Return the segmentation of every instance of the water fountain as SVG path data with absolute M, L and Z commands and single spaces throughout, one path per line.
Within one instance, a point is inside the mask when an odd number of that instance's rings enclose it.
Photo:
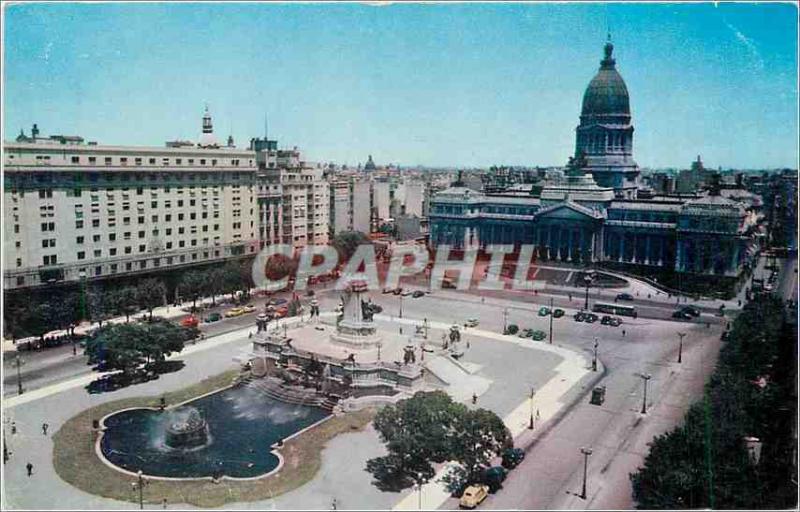
M 208 424 L 197 409 L 191 406 L 187 406 L 170 412 L 170 417 L 166 427 L 165 438 L 166 445 L 175 449 L 190 449 L 205 445 L 208 440 Z

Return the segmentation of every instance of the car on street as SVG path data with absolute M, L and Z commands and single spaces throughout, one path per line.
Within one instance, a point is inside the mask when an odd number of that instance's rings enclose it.
M 672 313 L 672 318 L 684 320 L 690 320 L 693 318 L 692 315 L 683 309 L 681 309 L 676 311 Z
M 288 315 L 288 307 L 286 306 L 280 306 L 275 309 L 275 315 L 274 313 L 275 318 L 282 318 Z
M 210 313 L 204 320 L 206 323 L 210 323 L 215 322 L 221 320 L 222 316 L 218 313 L 216 312 L 212 312 L 214 313 Z
M 481 483 L 488 485 L 490 493 L 494 493 L 502 487 L 502 484 L 506 478 L 508 471 L 501 466 L 494 466 L 483 470 L 481 477 Z
M 539 316 L 546 316 L 550 314 L 550 309 L 548 308 L 549 307 L 543 306 L 539 308 L 538 313 Z
M 632 301 L 635 299 L 634 298 L 631 294 L 627 293 L 621 293 L 616 296 L 617 301 L 618 300 L 627 301 Z
M 599 317 L 596 314 L 592 313 L 587 313 L 584 318 L 584 322 L 589 323 L 593 323 L 597 321 Z
M 720 337 L 721 341 L 725 342 L 729 341 L 730 337 L 730 331 L 724 331 Z
M 254 312 L 256 311 L 256 307 L 255 306 L 251 304 L 247 304 L 241 308 L 245 314 Z
M 279 305 L 285 304 L 289 301 L 288 300 L 284 298 L 272 298 L 268 303 L 268 305 L 278 306 Z
M 199 319 L 195 316 L 194 315 L 190 315 L 180 321 L 180 325 L 183 327 L 197 327 L 199 323 Z
M 603 315 L 600 321 L 601 325 L 610 325 L 613 317 L 612 317 L 608 315 Z
M 518 337 L 523 338 L 529 338 L 533 336 L 534 330 L 529 328 L 525 328 L 525 329 L 520 330 L 518 334 Z
M 464 325 L 467 327 L 476 327 L 480 324 L 479 323 L 478 319 L 474 318 L 471 318 L 467 320 Z
M 501 465 L 507 469 L 512 469 L 519 465 L 525 457 L 525 452 L 520 448 L 509 448 L 504 450 L 502 454 L 502 461 Z
M 559 318 L 565 315 L 565 311 L 563 309 L 557 308 L 553 310 L 552 314 L 553 318 Z
M 244 310 L 239 307 L 235 307 L 228 310 L 223 314 L 227 318 L 231 318 L 240 316 L 244 314 Z
M 400 295 L 403 297 L 407 297 L 412 295 L 413 292 L 411 291 L 403 291 Z
M 621 318 L 616 317 L 612 317 L 610 325 L 614 327 L 616 327 L 620 326 L 623 322 Z
M 687 305 L 682 308 L 682 309 L 694 317 L 698 317 L 701 313 L 700 309 L 696 306 L 692 305 Z
M 534 331 L 531 337 L 534 341 L 540 341 L 544 340 L 547 336 L 545 332 L 540 330 L 535 330 L 537 331 Z
M 394 289 L 395 288 L 383 288 L 382 291 L 383 294 L 386 294 L 393 293 Z
M 489 490 L 489 486 L 484 484 L 475 484 L 467 487 L 461 497 L 459 503 L 460 508 L 473 509 L 475 508 L 488 497 Z
M 576 322 L 581 322 L 585 320 L 586 315 L 587 314 L 582 311 L 579 311 L 578 313 L 577 311 L 573 317 Z
M 412 297 L 415 298 L 420 298 L 425 296 L 425 292 L 424 292 L 420 290 L 417 290 L 412 293 Z
M 396 288 L 391 292 L 395 295 L 400 295 L 403 293 L 403 289 L 400 287 Z

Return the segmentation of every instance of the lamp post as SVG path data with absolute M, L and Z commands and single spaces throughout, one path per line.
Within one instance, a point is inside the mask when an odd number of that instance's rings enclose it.
M 534 428 L 534 422 L 533 401 L 535 393 L 535 390 L 533 386 L 531 386 L 530 393 L 530 419 L 528 428 L 531 430 L 535 429 Z
M 642 414 L 646 414 L 646 409 L 647 387 L 647 383 L 652 377 L 652 375 L 648 374 L 640 374 L 640 377 L 643 379 L 644 383 L 644 390 L 642 407 L 641 412 Z
M 144 486 L 148 485 L 150 483 L 144 478 L 142 470 L 137 471 L 137 482 L 132 482 L 131 485 L 134 491 L 138 490 L 139 496 L 139 501 L 140 509 L 143 509 L 143 490 Z
M 24 390 L 23 389 L 20 370 L 21 366 L 25 364 L 24 360 L 20 358 L 19 354 L 17 354 L 13 364 L 16 368 L 17 377 L 18 393 L 19 395 L 23 394 Z
M 507 324 L 508 312 L 508 308 L 504 308 L 503 313 L 504 325 L 503 334 L 507 334 L 507 328 L 508 330 Z
M 683 339 L 686 335 L 686 333 L 682 332 L 678 332 L 677 334 L 679 337 L 679 349 L 678 358 L 677 362 L 680 363 L 682 362 L 682 345 Z
M 416 484 L 418 492 L 418 510 L 422 510 L 422 487 L 424 483 L 423 477 L 421 473 L 417 473 L 417 479 Z
M 589 292 L 590 284 L 591 286 L 593 280 L 591 276 L 587 274 L 584 274 L 584 282 L 586 287 L 585 290 L 585 304 L 584 309 L 588 311 L 589 309 Z
M 597 370 L 597 361 L 598 343 L 598 339 L 596 336 L 594 339 L 594 347 L 593 345 L 594 351 L 592 365 L 592 370 L 596 372 Z
M 403 318 L 403 299 L 402 292 L 399 296 L 399 318 Z
M 588 458 L 592 453 L 592 448 L 587 448 L 581 447 L 580 451 L 584 456 L 584 463 L 583 482 L 581 495 L 580 497 L 585 500 L 587 498 L 586 489 L 587 478 Z
M 553 342 L 553 299 L 551 296 L 550 301 L 550 305 L 549 326 L 549 343 L 552 344 Z

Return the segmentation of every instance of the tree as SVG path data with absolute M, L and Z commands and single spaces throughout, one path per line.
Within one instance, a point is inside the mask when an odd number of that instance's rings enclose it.
M 98 287 L 89 292 L 88 299 L 89 315 L 92 321 L 96 321 L 101 328 L 103 322 L 113 317 L 118 307 L 114 302 L 115 298 L 112 294 L 104 291 Z
M 114 302 L 118 309 L 118 313 L 125 315 L 127 323 L 129 320 L 131 315 L 139 311 L 139 300 L 136 287 L 131 286 L 127 286 L 111 291 L 115 295 Z
M 142 280 L 137 287 L 137 295 L 139 299 L 139 303 L 146 308 L 149 314 L 149 319 L 152 320 L 153 316 L 153 308 L 164 305 L 164 300 L 166 293 L 166 287 L 161 280 L 154 278 L 150 278 Z
M 364 233 L 357 231 L 344 231 L 337 234 L 334 239 L 332 244 L 339 254 L 339 263 L 345 263 L 350 259 L 360 245 L 365 244 L 371 244 L 370 238 Z
M 212 299 L 212 305 L 216 305 L 215 300 L 216 295 L 222 294 L 227 291 L 226 283 L 227 277 L 225 269 L 218 267 L 210 268 L 204 271 L 199 271 L 203 277 L 203 281 L 205 282 L 204 290 L 206 294 L 210 295 Z
M 205 277 L 205 272 L 196 270 L 186 272 L 182 275 L 181 280 L 178 286 L 181 294 L 192 300 L 192 310 L 196 309 L 196 302 L 206 288 Z
M 452 460 L 458 462 L 470 477 L 474 477 L 482 468 L 490 463 L 492 455 L 509 445 L 511 437 L 502 420 L 493 413 L 484 409 L 470 411 L 465 405 L 455 402 L 443 391 L 418 392 L 413 397 L 385 407 L 379 412 L 374 421 L 374 425 L 389 452 L 387 456 L 371 459 L 367 464 L 367 469 L 376 479 L 380 485 L 389 488 L 403 488 L 421 480 L 428 480 L 434 475 L 432 464 Z

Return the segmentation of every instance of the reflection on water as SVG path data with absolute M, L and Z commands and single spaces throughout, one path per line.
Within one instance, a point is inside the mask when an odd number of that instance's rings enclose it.
M 229 388 L 191 402 L 191 406 L 197 409 L 208 424 L 208 441 L 204 445 L 188 449 L 171 448 L 165 441 L 167 426 L 175 420 L 174 412 L 138 409 L 116 413 L 105 420 L 106 430 L 101 443 L 102 452 L 110 462 L 124 469 L 135 472 L 140 470 L 149 475 L 171 477 L 197 477 L 214 476 L 251 477 L 267 473 L 277 466 L 278 458 L 270 453 L 270 445 L 312 424 L 328 415 L 326 411 L 316 407 L 286 404 L 272 399 L 248 387 Z

